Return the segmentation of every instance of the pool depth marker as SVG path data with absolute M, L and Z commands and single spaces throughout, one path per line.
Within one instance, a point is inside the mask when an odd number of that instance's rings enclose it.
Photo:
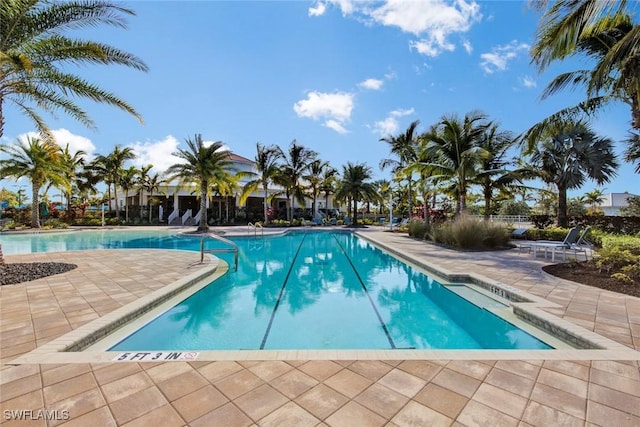
M 337 241 L 338 245 L 344 254 L 347 260 L 354 272 L 370 302 L 375 313 L 384 331 L 392 349 L 396 349 L 396 346 L 382 317 L 379 312 L 365 284 L 345 249 L 334 233 L 331 234 L 335 239 Z
M 294 265 L 297 258 L 302 247 L 302 245 L 307 235 L 305 232 L 301 241 L 288 270 L 285 279 L 281 288 L 276 302 L 273 310 L 265 333 L 260 346 L 260 350 L 264 349 L 274 318 L 282 297 L 284 293 L 285 288 L 288 281 Z

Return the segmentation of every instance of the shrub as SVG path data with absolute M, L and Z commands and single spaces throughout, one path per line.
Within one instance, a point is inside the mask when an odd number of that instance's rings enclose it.
M 428 239 L 431 231 L 431 227 L 430 224 L 422 221 L 411 221 L 408 226 L 408 234 L 412 237 L 423 239 Z
M 601 238 L 602 248 L 605 250 L 615 248 L 619 248 L 620 250 L 627 251 L 634 255 L 640 256 L 640 238 L 632 236 L 610 235 L 603 235 Z
M 617 246 L 607 247 L 599 251 L 598 257 L 595 262 L 596 266 L 600 272 L 605 272 L 609 273 L 613 270 L 618 270 L 626 266 L 639 262 L 639 256 L 632 254 L 629 250 L 623 249 Z
M 59 228 L 64 229 L 68 228 L 69 225 L 65 222 L 58 219 L 53 218 L 48 220 L 47 220 L 44 225 L 49 228 Z
M 465 217 L 452 222 L 445 223 L 433 229 L 433 237 L 434 241 L 450 246 L 465 249 L 491 249 L 504 247 L 508 246 L 509 238 L 509 234 L 505 228 L 501 225 Z
M 543 229 L 538 229 L 536 228 L 527 230 L 526 233 L 527 238 L 533 240 L 544 240 L 563 241 L 567 234 L 569 229 L 557 227 L 550 227 Z
M 531 215 L 530 220 L 534 225 L 537 229 L 543 229 L 551 225 L 554 221 L 554 217 L 550 215 Z

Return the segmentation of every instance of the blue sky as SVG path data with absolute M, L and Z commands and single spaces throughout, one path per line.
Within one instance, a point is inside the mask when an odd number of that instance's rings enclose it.
M 380 160 L 389 156 L 389 146 L 378 139 L 404 131 L 413 120 L 420 120 L 419 132 L 425 130 L 445 114 L 481 110 L 507 130 L 520 133 L 544 117 L 581 99 L 580 94 L 564 93 L 542 101 L 539 96 L 547 83 L 561 71 L 582 68 L 587 64 L 579 60 L 553 66 L 542 75 L 530 64 L 529 53 L 539 16 L 525 1 L 484 1 L 458 0 L 357 2 L 340 0 L 315 2 L 293 1 L 209 1 L 173 2 L 144 1 L 122 2 L 138 13 L 129 19 L 128 30 L 104 28 L 74 32 L 77 37 L 100 40 L 135 54 L 149 65 L 149 73 L 116 67 L 83 67 L 77 73 L 124 98 L 144 116 L 144 125 L 120 110 L 83 101 L 79 102 L 96 122 L 98 130 L 90 130 L 65 115 L 44 115 L 62 145 L 67 143 L 90 154 L 108 154 L 116 144 L 133 147 L 139 155 L 137 165 L 154 164 L 158 173 L 176 161 L 170 154 L 199 132 L 205 140 L 222 141 L 235 153 L 253 160 L 256 143 L 277 144 L 286 149 L 293 139 L 318 152 L 320 157 L 340 169 L 347 161 L 368 163 L 378 178 L 389 178 L 389 173 L 378 168 Z M 625 137 L 630 119 L 629 108 L 622 104 L 610 107 L 592 122 L 594 130 L 618 142 Z M 6 125 L 2 143 L 11 143 L 34 127 L 9 104 L 5 104 Z M 640 192 L 640 185 L 631 165 L 623 163 L 615 180 L 604 186 L 607 192 Z M 596 187 L 590 182 L 569 195 L 580 195 Z M 12 189 L 12 182 L 2 181 L 0 185 Z

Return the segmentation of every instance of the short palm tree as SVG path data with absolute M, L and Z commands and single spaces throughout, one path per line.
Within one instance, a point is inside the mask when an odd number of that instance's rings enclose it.
M 152 219 L 152 203 L 154 200 L 153 194 L 160 192 L 161 185 L 165 183 L 165 181 L 161 175 L 157 173 L 150 174 L 148 169 L 144 176 L 141 180 L 140 184 L 142 189 L 144 189 L 147 193 L 148 222 L 151 223 Z
M 419 163 L 419 167 L 428 169 L 432 180 L 436 182 L 450 182 L 456 195 L 456 215 L 458 216 L 466 210 L 466 199 L 467 191 L 478 171 L 479 158 L 487 155 L 487 151 L 479 146 L 487 126 L 484 115 L 479 112 L 473 111 L 466 114 L 462 120 L 456 115 L 443 116 L 437 125 L 432 126 L 430 130 L 421 136 L 423 143 L 421 148 L 424 152 L 419 157 L 427 160 Z
M 260 187 L 263 192 L 263 205 L 264 223 L 267 224 L 269 220 L 268 215 L 268 188 L 270 184 L 274 182 L 279 172 L 279 161 L 284 158 L 284 154 L 278 146 L 273 145 L 266 147 L 257 142 L 256 147 L 255 167 L 257 171 L 251 178 L 243 187 L 240 199 L 240 204 L 244 204 L 251 193 L 255 192 Z
M 559 227 L 566 227 L 568 223 L 567 214 L 567 190 L 579 188 L 583 185 L 587 178 L 593 179 L 600 185 L 607 182 L 616 175 L 618 164 L 614 151 L 614 142 L 610 139 L 597 136 L 584 122 L 565 121 L 556 123 L 546 138 L 541 141 L 531 157 L 531 162 L 539 172 L 539 176 L 543 181 L 556 187 L 558 192 L 558 203 L 557 222 Z
M 49 112 L 61 110 L 87 126 L 93 127 L 94 123 L 88 115 L 72 98 L 76 97 L 85 98 L 117 107 L 142 120 L 133 107 L 117 96 L 67 71 L 65 65 L 100 64 L 110 65 L 115 64 L 146 71 L 147 67 L 142 60 L 133 55 L 106 44 L 69 37 L 64 34 L 67 30 L 102 26 L 126 27 L 125 16 L 135 15 L 132 10 L 106 1 L 96 0 L 48 1 L 44 0 L 3 0 L 0 7 L 0 96 L 0 138 L 3 134 L 5 121 L 3 111 L 4 101 L 10 102 L 22 113 L 31 118 L 44 141 L 52 144 L 53 138 L 47 125 L 34 106 Z
M 207 220 L 207 199 L 213 185 L 232 181 L 233 176 L 231 169 L 230 152 L 223 148 L 224 144 L 218 141 L 206 146 L 200 134 L 196 134 L 194 139 L 185 139 L 187 149 L 180 149 L 172 154 L 184 161 L 173 165 L 166 170 L 167 182 L 177 178 L 183 184 L 195 183 L 199 184 L 200 200 L 200 221 L 198 227 L 198 232 L 207 232 L 209 228 Z
M 335 195 L 337 199 L 346 200 L 351 199 L 353 206 L 351 211 L 353 216 L 353 224 L 357 227 L 357 205 L 360 200 L 373 200 L 380 201 L 381 199 L 375 184 L 371 180 L 373 175 L 370 167 L 365 164 L 355 164 L 348 162 L 343 168 L 342 178 L 338 185 Z
M 39 190 L 48 182 L 65 183 L 66 179 L 63 168 L 60 162 L 60 149 L 57 145 L 47 144 L 36 138 L 28 138 L 25 143 L 17 143 L 13 145 L 0 146 L 0 150 L 7 154 L 8 158 L 0 159 L 0 176 L 18 178 L 25 177 L 30 180 L 32 187 L 31 228 L 40 228 L 40 215 Z
M 593 190 L 584 194 L 584 202 L 590 205 L 589 211 L 592 215 L 598 211 L 598 207 L 605 199 L 604 194 L 604 190 L 597 188 Z

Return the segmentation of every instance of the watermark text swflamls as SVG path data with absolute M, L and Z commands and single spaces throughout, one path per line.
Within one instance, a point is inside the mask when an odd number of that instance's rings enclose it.
M 23 421 L 30 420 L 44 420 L 54 421 L 70 420 L 69 410 L 50 410 L 44 409 L 30 410 L 19 409 L 21 410 L 4 410 L 3 413 L 4 420 L 19 420 Z

